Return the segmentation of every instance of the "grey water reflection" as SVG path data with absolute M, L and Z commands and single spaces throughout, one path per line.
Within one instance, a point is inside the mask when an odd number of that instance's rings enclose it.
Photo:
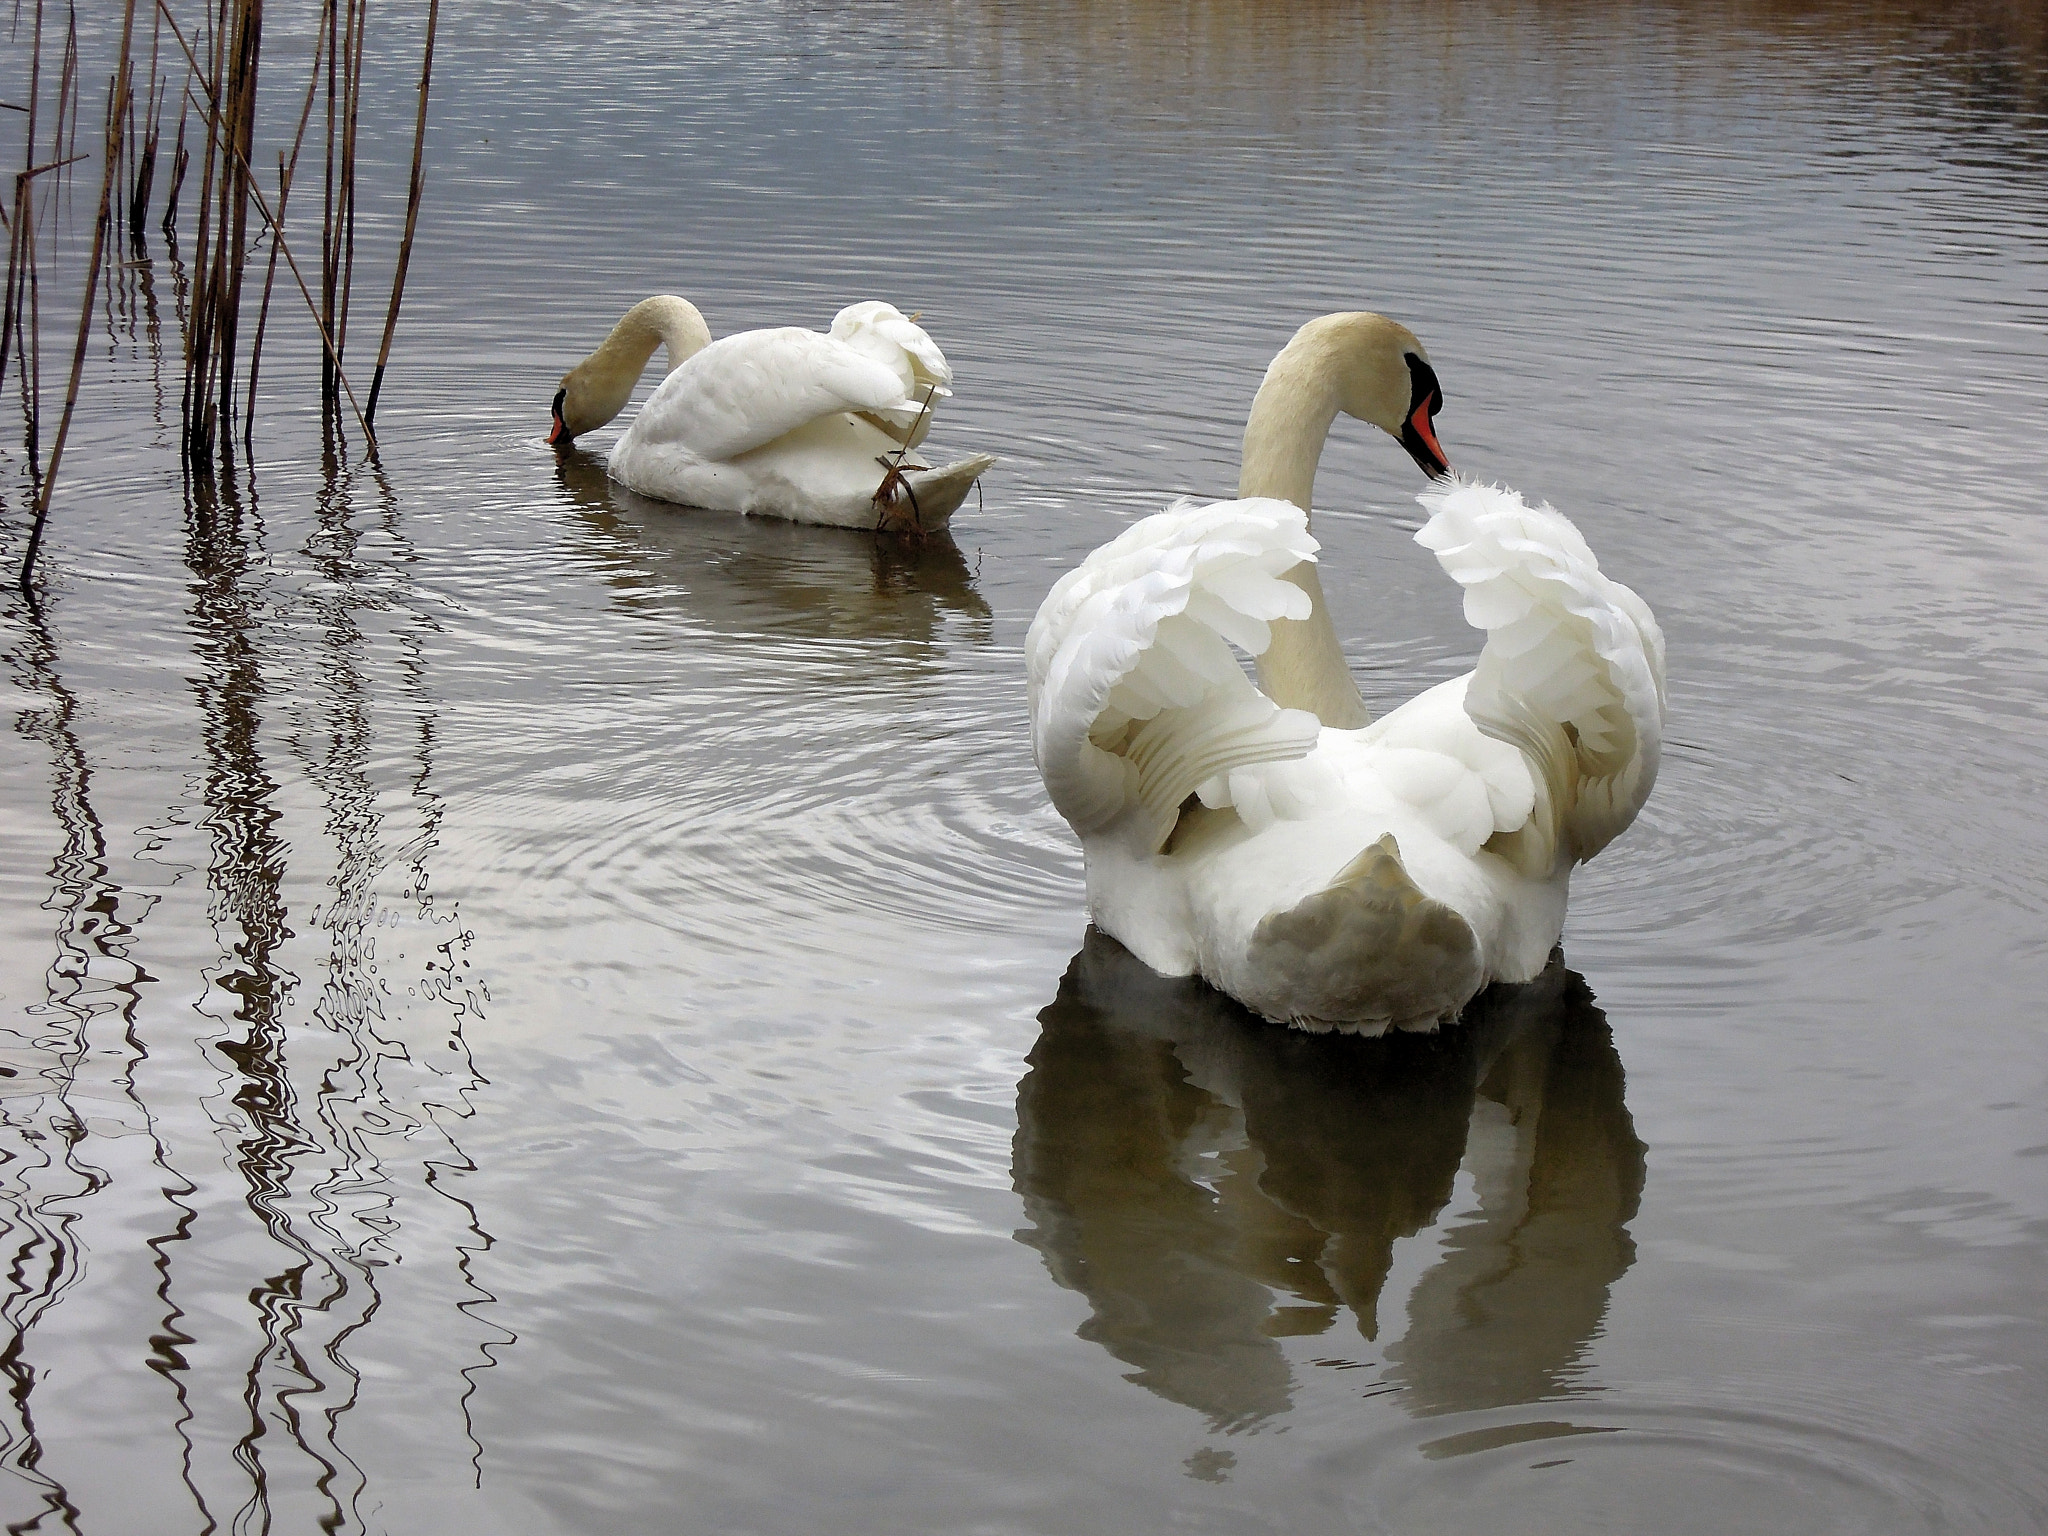
M 613 591 L 635 608 L 675 608 L 714 632 L 741 634 L 773 633 L 793 638 L 932 641 L 949 621 L 966 621 L 968 636 L 986 643 L 992 632 L 992 611 L 975 586 L 975 570 L 948 531 L 913 540 L 681 508 L 638 495 L 608 479 L 602 456 L 576 449 L 557 458 L 557 479 L 577 517 L 582 552 L 599 562 Z
M 1435 1037 L 1368 1040 L 1276 1030 L 1199 983 L 1164 980 L 1092 929 L 1047 1010 L 1019 1094 L 1013 1177 L 1033 1225 L 1023 1233 L 1059 1283 L 1086 1296 L 1093 1314 L 1079 1332 L 1134 1368 L 1132 1380 L 1228 1429 L 1250 1426 L 1290 1408 L 1296 1383 L 1279 1338 L 1328 1333 L 1347 1312 L 1367 1341 L 1393 1331 L 1380 1313 L 1398 1242 L 1438 1223 L 1465 1169 L 1479 1208 L 1441 1233 L 1439 1253 L 1409 1297 L 1407 1327 L 1385 1345 L 1382 1377 L 1418 1415 L 1530 1402 L 1570 1391 L 1574 1371 L 1635 1251 L 1627 1233 L 1644 1185 L 1644 1149 L 1633 1130 L 1611 1032 L 1583 979 L 1558 960 L 1533 984 L 1489 991 L 1458 1027 Z

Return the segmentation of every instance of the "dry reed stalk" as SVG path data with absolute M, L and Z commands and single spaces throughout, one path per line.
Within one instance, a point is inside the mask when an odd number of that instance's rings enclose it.
M 375 457 L 375 441 L 340 364 L 332 338 L 326 328 L 319 307 L 283 235 L 281 223 L 268 204 L 244 156 L 237 160 L 243 174 L 241 184 L 267 225 L 274 243 L 293 275 L 322 339 L 326 361 L 331 364 L 365 437 L 371 456 Z M 204 91 L 208 83 L 199 69 L 194 51 L 168 10 L 161 12 L 193 71 L 187 94 L 192 105 L 200 107 L 209 127 L 209 150 L 213 141 L 213 126 L 222 115 L 209 104 L 189 96 L 191 82 Z M 187 320 L 188 337 L 197 322 Z M 206 206 L 202 200 L 202 217 Z M 160 10 L 165 0 L 159 0 Z
M 338 229 L 340 185 L 337 175 L 337 117 L 342 101 L 340 82 L 342 67 L 337 61 L 345 52 L 338 0 L 325 0 L 323 11 L 327 49 L 323 198 L 322 269 L 320 322 L 330 342 L 328 358 L 323 360 L 321 399 L 324 413 L 332 408 L 335 373 L 340 365 L 331 342 L 336 330 L 335 304 L 338 291 Z
M 115 72 L 109 84 L 110 101 L 106 119 L 108 125 L 100 196 L 80 318 L 65 401 L 47 472 L 43 477 L 19 584 L 26 599 L 33 602 L 32 575 L 79 392 L 109 221 L 115 170 L 121 147 L 118 137 L 126 114 L 126 99 L 132 88 L 131 54 L 135 0 L 125 0 L 121 47 Z
M 253 458 L 253 432 L 262 350 L 265 339 L 279 252 L 279 243 L 273 230 L 256 325 L 252 338 L 244 400 L 243 442 L 245 453 Z M 278 161 L 279 189 L 276 216 L 281 222 L 287 210 L 293 168 L 281 150 Z
M 136 150 L 127 205 L 127 226 L 131 244 L 138 258 L 144 253 L 144 227 L 159 151 L 163 109 L 168 91 L 168 82 L 159 72 L 161 17 L 153 8 L 149 72 L 150 86 L 145 105 L 139 145 Z
M 33 249 L 33 210 L 29 201 L 31 171 L 25 170 L 14 177 L 13 214 L 9 221 L 9 251 L 4 293 L 0 300 L 0 382 L 4 380 L 9 355 L 19 346 L 20 320 L 26 301 L 26 263 Z
M 14 179 L 14 210 L 10 225 L 9 257 L 3 301 L 0 305 L 0 381 L 4 381 L 8 353 L 14 349 L 20 368 L 22 318 L 27 295 L 26 268 L 33 255 L 33 209 L 29 202 L 35 158 L 35 141 L 42 72 L 43 0 L 37 0 L 34 12 L 29 97 L 23 110 L 26 115 L 23 170 Z
M 81 156 L 61 154 L 65 118 L 71 102 L 77 83 L 74 21 L 59 84 L 50 158 L 41 164 L 34 163 L 35 134 L 41 102 L 43 10 L 38 0 L 34 21 L 31 85 L 24 144 L 27 164 L 15 177 L 15 204 L 4 317 L 0 317 L 0 377 L 4 377 L 6 353 L 11 345 L 21 390 L 26 454 L 32 475 L 39 478 L 41 402 L 39 268 L 39 238 L 35 204 L 36 180 L 45 174 L 66 168 Z
M 398 318 L 423 192 L 423 154 L 439 0 L 429 0 L 418 100 L 406 219 L 395 267 L 392 291 L 365 414 L 365 423 L 373 423 Z
M 132 180 L 132 161 L 138 139 L 133 93 L 131 89 L 122 105 L 122 119 L 118 131 L 111 121 L 103 125 L 103 135 L 108 141 L 119 144 L 119 155 L 111 170 L 117 188 Z M 114 221 L 114 234 L 117 245 L 126 225 L 126 200 L 117 196 L 111 205 L 111 215 Z M 111 112 L 115 105 L 110 94 L 106 109 Z
M 39 453 L 39 422 L 36 404 L 39 397 L 38 330 L 34 316 L 36 238 L 31 169 L 15 176 L 15 214 L 11 233 L 4 322 L 0 322 L 0 381 L 3 381 L 9 350 L 13 352 L 21 387 L 26 452 L 33 466 Z
M 44 118 L 46 21 L 42 0 L 35 0 L 33 64 L 28 104 L 0 103 L 28 115 L 24 167 L 15 174 L 12 204 L 0 208 L 10 247 L 0 328 L 0 379 L 12 360 L 21 383 L 32 470 L 37 474 L 36 515 L 21 578 L 29 584 L 81 385 L 84 351 L 108 257 L 107 242 L 126 232 L 139 257 L 146 253 L 142 226 L 156 182 L 171 79 L 160 70 L 163 31 L 170 30 L 187 62 L 162 221 L 179 290 L 184 349 L 183 452 L 188 468 L 210 474 L 215 459 L 232 464 L 232 421 L 244 402 L 243 443 L 253 448 L 254 405 L 277 262 L 285 262 L 321 336 L 323 421 L 334 428 L 345 398 L 375 463 L 374 411 L 390 356 L 423 201 L 425 136 L 440 0 L 428 0 L 406 216 L 377 358 L 369 411 L 362 410 L 344 368 L 354 274 L 361 111 L 366 72 L 369 0 L 323 0 L 315 54 L 291 154 L 279 156 L 278 205 L 273 213 L 252 167 L 264 0 L 201 0 L 198 30 L 188 40 L 167 0 L 144 0 L 152 12 L 146 88 L 138 95 L 134 0 L 124 0 L 119 63 L 110 82 L 102 125 L 105 161 L 69 384 L 48 475 L 36 467 L 40 436 L 39 253 L 39 177 L 75 163 L 82 108 L 82 67 L 74 5 L 68 8 L 53 111 Z M 283 218 L 324 74 L 326 119 L 321 273 L 317 300 L 284 235 Z M 246 390 L 238 381 L 239 325 L 253 217 L 260 217 L 271 238 L 262 298 L 248 352 Z M 191 271 L 178 261 L 176 234 L 186 176 L 197 156 L 197 228 Z M 195 109 L 206 132 L 203 146 L 187 146 L 187 121 Z M 109 324 L 120 296 L 108 281 Z M 38 138 L 47 135 L 51 150 L 40 164 Z M 68 178 L 51 195 L 68 200 Z M 17 25 L 29 7 L 16 0 Z
M 82 91 L 74 5 L 67 12 L 67 31 L 59 84 L 57 112 L 49 158 L 54 161 L 76 156 L 77 110 Z M 65 129 L 67 101 L 71 108 L 69 115 L 70 129 L 68 148 Z
M 190 467 L 210 466 L 216 452 L 231 457 L 237 339 L 240 296 L 247 255 L 248 209 L 253 178 L 247 159 L 253 147 L 256 87 L 261 43 L 261 0 L 221 0 L 209 16 L 210 46 L 205 70 L 194 69 L 205 87 L 208 137 L 201 171 L 196 275 L 186 350 L 187 371 L 183 402 L 184 454 Z M 159 0 L 158 13 L 175 22 Z
M 279 162 L 280 193 L 257 324 L 252 343 L 245 403 L 244 447 L 253 456 L 253 426 L 260 364 L 281 241 L 281 233 L 291 185 L 296 175 L 298 162 L 319 84 L 325 39 L 325 30 L 315 30 L 316 49 L 289 159 L 280 151 Z M 363 414 L 366 423 L 373 417 L 376 390 L 372 389 L 370 409 Z
M 201 160 L 192 294 L 184 338 L 185 375 L 181 403 L 183 452 L 189 466 L 210 464 L 212 435 L 210 417 L 214 347 L 215 296 L 219 277 L 212 258 L 218 160 L 225 159 L 219 145 L 222 116 L 220 89 L 226 29 L 207 14 L 209 40 L 205 67 L 188 53 L 193 75 L 206 92 L 203 115 L 207 132 Z
M 352 288 L 357 208 L 356 187 L 358 132 L 364 49 L 367 30 L 367 0 L 351 0 L 352 47 L 349 67 L 343 152 L 343 184 L 346 197 L 346 215 L 341 232 L 341 285 L 338 305 L 339 323 L 334 333 L 338 361 L 345 353 Z
M 328 0 L 326 11 L 329 29 L 325 214 L 323 233 L 322 316 L 332 343 L 332 367 L 323 370 L 323 410 L 329 414 L 329 428 L 338 417 L 340 393 L 337 381 L 345 354 L 352 284 L 356 209 L 356 159 L 363 49 L 367 25 L 367 0 Z
M 189 168 L 190 157 L 185 142 L 186 117 L 188 96 L 186 92 L 180 91 L 180 113 L 172 160 L 171 175 L 167 191 L 165 212 L 160 226 L 167 239 L 174 241 L 177 215 L 183 184 Z
M 322 402 L 326 429 L 331 431 L 339 415 L 338 375 L 346 348 L 353 260 L 356 147 L 363 32 L 366 28 L 366 8 L 356 0 L 328 0 L 330 50 L 327 93 L 322 313 L 333 342 L 332 366 L 323 370 Z
M 238 325 L 248 246 L 248 213 L 256 106 L 256 93 L 261 43 L 261 0 L 241 0 L 234 8 L 234 29 L 227 101 L 228 124 L 233 152 L 231 162 L 223 168 L 223 219 L 220 227 L 222 286 L 217 296 L 217 406 L 220 429 L 219 449 L 224 457 L 231 454 Z

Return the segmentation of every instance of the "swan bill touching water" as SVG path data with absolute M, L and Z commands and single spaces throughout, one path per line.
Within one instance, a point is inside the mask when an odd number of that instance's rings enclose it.
M 1271 363 L 1247 420 L 1238 500 L 1177 506 L 1136 523 L 1053 586 L 1027 636 L 1034 753 L 1051 800 L 1082 840 L 1092 920 L 1163 976 L 1199 975 L 1269 1020 L 1367 1033 L 1436 1027 L 1491 981 L 1524 982 L 1541 973 L 1562 932 L 1570 872 L 1631 824 L 1655 781 L 1664 714 L 1663 637 L 1646 603 L 1603 573 L 1579 532 L 1555 509 L 1454 477 L 1433 428 L 1443 396 L 1423 345 L 1405 327 L 1374 313 L 1339 313 L 1308 322 Z M 1464 615 L 1487 636 L 1477 667 L 1372 721 L 1344 662 L 1322 592 L 1307 518 L 1322 444 L 1340 411 L 1386 430 L 1434 480 L 1419 499 L 1432 515 L 1416 537 L 1464 590 Z M 1259 687 L 1244 676 L 1231 645 L 1256 658 Z
M 633 305 L 598 349 L 564 376 L 554 401 L 550 441 L 560 449 L 619 415 L 656 347 L 666 348 L 669 372 L 610 451 L 607 469 L 614 480 L 643 495 L 669 502 L 816 524 L 918 533 L 945 527 L 993 456 L 978 455 L 936 468 L 916 456 L 938 401 L 950 394 L 951 367 L 928 333 L 889 304 L 873 300 L 841 309 L 828 334 L 788 327 L 743 332 L 714 341 L 698 309 L 682 298 L 662 294 Z

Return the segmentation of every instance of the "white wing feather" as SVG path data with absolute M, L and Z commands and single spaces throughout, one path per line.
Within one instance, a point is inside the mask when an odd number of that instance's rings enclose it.
M 1494 846 L 1531 874 L 1550 868 L 1558 857 L 1589 859 L 1631 823 L 1650 792 L 1659 765 L 1664 706 L 1663 637 L 1649 609 L 1633 591 L 1601 574 L 1595 557 L 1572 523 L 1548 505 L 1532 507 L 1508 489 L 1454 481 L 1417 498 L 1433 514 L 1416 538 L 1465 589 L 1464 616 L 1488 637 L 1465 693 L 1465 709 L 1484 734 L 1519 748 L 1535 772 L 1538 794 L 1528 824 Z
M 1271 643 L 1270 620 L 1308 616 L 1307 594 L 1278 577 L 1316 551 L 1303 511 L 1282 500 L 1253 499 L 1198 505 L 1187 501 L 1132 526 L 1059 581 L 1041 606 L 1027 638 L 1035 757 L 1056 809 L 1085 837 L 1134 812 L 1137 834 L 1150 852 L 1162 845 L 1190 793 L 1214 807 L 1238 804 L 1254 820 L 1270 820 L 1274 787 L 1244 769 L 1301 758 L 1314 747 L 1321 726 L 1313 714 L 1279 707 L 1249 681 L 1229 646 L 1257 656 Z
M 708 462 L 724 461 L 770 442 L 822 416 L 843 411 L 874 413 L 903 424 L 915 419 L 924 395 L 904 348 L 871 331 L 852 341 L 800 328 L 788 327 L 744 332 L 712 342 L 663 379 L 633 425 L 642 440 L 677 444 Z M 915 333 L 943 369 L 943 356 L 924 333 L 899 315 L 900 324 Z
M 844 308 L 835 316 L 829 335 L 882 362 L 898 374 L 906 392 L 922 398 L 924 387 L 935 384 L 941 397 L 947 395 L 953 372 L 943 353 L 924 329 L 884 301 L 866 301 Z

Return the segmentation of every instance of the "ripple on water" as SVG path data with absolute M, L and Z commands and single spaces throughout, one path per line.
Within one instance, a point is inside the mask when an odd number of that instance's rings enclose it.
M 1662 1536 L 1786 1536 L 1898 1536 L 2037 1530 L 2048 1511 L 2037 1495 L 1982 1470 L 1994 1461 L 1974 1453 L 1968 1474 L 1873 1430 L 1847 1429 L 1765 1412 L 1668 1404 L 1604 1403 L 1566 1418 L 1537 1416 L 1533 1410 L 1412 1421 L 1325 1460 L 1327 1469 L 1355 1485 L 1344 1501 L 1354 1529 L 1414 1536 L 1484 1529 L 1496 1533 L 1658 1532 Z
M 763 644 L 747 665 L 778 671 L 787 693 L 766 699 L 752 670 L 717 679 L 718 657 L 707 658 L 685 683 L 602 688 L 516 721 L 499 718 L 469 767 L 485 775 L 495 813 L 483 846 L 563 894 L 549 920 L 624 916 L 748 961 L 821 944 L 836 950 L 854 932 L 886 937 L 943 929 L 972 936 L 1005 928 L 1024 910 L 1064 913 L 1076 906 L 1075 852 L 1011 762 L 1029 751 L 1010 709 L 1015 684 L 999 675 L 955 674 L 942 697 L 899 676 L 864 647 L 788 647 Z M 603 754 L 586 757 L 560 744 L 602 733 Z

